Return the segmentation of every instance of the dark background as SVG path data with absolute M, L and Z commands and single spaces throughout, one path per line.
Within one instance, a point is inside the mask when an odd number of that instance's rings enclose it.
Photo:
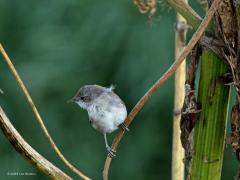
M 175 12 L 167 8 L 158 7 L 158 12 L 150 23 L 147 16 L 140 14 L 131 0 L 112 1 L 108 0 L 95 1 L 83 0 L 71 0 L 33 1 L 1 0 L 0 5 L 0 40 L 6 49 L 28 89 L 51 135 L 67 159 L 82 171 L 94 179 L 101 179 L 106 153 L 103 137 L 89 125 L 87 113 L 75 104 L 68 104 L 67 100 L 71 98 L 82 85 L 91 84 L 98 84 L 103 86 L 116 85 L 116 91 L 126 104 L 129 111 L 154 82 L 162 75 L 171 64 L 174 58 L 174 32 Z M 112 163 L 110 171 L 110 177 L 115 180 L 126 179 L 150 180 L 161 179 L 165 180 L 171 178 L 171 156 L 173 97 L 174 90 L 172 77 L 152 98 L 137 116 L 130 127 L 131 131 L 125 136 L 118 149 L 117 156 Z M 78 179 L 58 158 L 48 143 L 21 91 L 16 81 L 4 62 L 0 57 L 0 88 L 4 91 L 4 95 L 0 95 L 1 105 L 16 128 L 29 144 L 45 157 L 71 176 Z M 17 153 L 1 132 L 0 135 L 0 178 L 5 180 L 12 179 L 47 179 Z M 233 179 L 236 172 L 236 161 L 230 146 L 226 146 L 225 157 L 223 169 L 223 179 Z M 34 172 L 37 176 L 7 176 L 7 172 Z M 191 4 L 203 15 L 199 2 L 192 1 Z M 109 136 L 109 142 L 113 139 L 116 133 Z

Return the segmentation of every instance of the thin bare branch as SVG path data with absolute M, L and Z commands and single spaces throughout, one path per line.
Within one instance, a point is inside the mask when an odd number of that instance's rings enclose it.
M 8 65 L 11 71 L 16 79 L 24 94 L 33 112 L 37 119 L 39 124 L 40 124 L 41 128 L 43 131 L 51 146 L 59 157 L 64 163 L 68 168 L 69 168 L 76 174 L 83 179 L 88 180 L 90 180 L 90 178 L 85 175 L 72 165 L 63 155 L 60 151 L 59 149 L 54 142 L 47 129 L 36 107 L 28 91 L 20 77 L 13 64 L 3 47 L 1 43 L 0 46 L 0 53 L 2 54 L 3 58 Z
M 186 19 L 188 24 L 193 27 L 196 28 L 199 26 L 202 20 L 202 19 L 192 7 L 187 3 L 183 0 L 167 0 L 166 2 L 180 14 Z
M 198 13 L 190 6 L 189 5 L 185 0 L 168 0 L 166 1 L 170 4 L 176 4 L 173 6 L 178 6 L 180 8 L 185 9 L 183 10 L 187 11 L 194 17 L 198 20 L 202 20 L 202 19 Z
M 70 180 L 73 178 L 71 178 L 63 172 L 57 167 L 55 166 L 41 155 L 26 142 L 21 136 L 11 123 L 9 119 L 7 117 L 0 105 L 0 127 L 7 138 L 19 154 L 23 156 L 26 159 L 34 166 L 43 173 L 47 175 L 48 177 L 52 179 Z
M 208 26 L 208 25 L 217 9 L 219 4 L 221 0 L 214 0 L 211 6 L 196 32 L 194 34 L 184 50 L 182 52 L 175 62 L 172 65 L 163 75 L 145 94 L 138 102 L 129 114 L 124 123 L 127 127 L 131 123 L 140 110 L 142 109 L 144 105 L 150 98 L 169 78 L 176 70 L 179 66 L 184 60 L 191 51 L 203 34 Z M 125 130 L 121 129 L 120 128 L 116 136 L 113 141 L 113 143 L 111 147 L 115 151 L 122 138 L 125 132 Z M 107 157 L 105 163 L 103 172 L 103 176 L 104 180 L 108 180 L 108 174 L 110 165 L 112 158 L 108 156 Z

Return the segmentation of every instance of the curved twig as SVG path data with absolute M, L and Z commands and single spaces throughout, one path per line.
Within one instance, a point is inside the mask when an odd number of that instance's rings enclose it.
M 163 85 L 165 81 L 169 79 L 169 78 L 176 70 L 183 61 L 191 51 L 201 37 L 205 31 L 209 23 L 218 7 L 219 3 L 222 0 L 214 0 L 210 8 L 202 22 L 197 30 L 194 34 L 189 42 L 185 48 L 177 59 L 171 66 L 162 76 L 144 95 L 138 102 L 129 114 L 124 123 L 127 127 L 132 122 L 134 118 L 142 108 L 144 105 L 157 90 Z M 124 134 L 125 130 L 121 129 L 120 128 L 116 136 L 113 141 L 111 148 L 115 151 L 122 138 Z M 104 165 L 103 176 L 104 180 L 108 180 L 108 174 L 110 165 L 112 158 L 108 156 L 107 157 Z
M 32 110 L 38 121 L 38 122 L 40 125 L 51 146 L 59 157 L 64 163 L 68 168 L 69 168 L 76 174 L 83 179 L 88 180 L 90 180 L 90 178 L 85 175 L 76 168 L 65 158 L 56 145 L 50 135 L 39 113 L 28 91 L 15 68 L 6 52 L 3 47 L 1 43 L 0 45 L 0 52 L 2 55 L 5 61 L 8 65 L 10 69 L 24 93 L 27 100 L 32 109 Z
M 197 28 L 200 24 L 202 20 L 202 19 L 198 13 L 189 5 L 185 2 L 187 1 L 181 0 L 167 0 L 166 2 L 179 13 L 186 19 L 188 24 L 194 28 L 196 28 L 197 30 Z
M 25 158 L 38 169 L 52 179 L 70 180 L 73 178 L 71 178 L 63 172 L 57 167 L 55 166 L 41 155 L 28 144 L 21 136 L 11 123 L 0 106 L 0 127 L 7 138 L 14 147 L 19 154 L 20 154 Z

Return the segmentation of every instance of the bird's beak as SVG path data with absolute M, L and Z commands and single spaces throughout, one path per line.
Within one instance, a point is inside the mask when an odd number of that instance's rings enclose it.
M 77 102 L 76 101 L 75 97 L 74 96 L 73 98 L 67 101 L 67 103 Z

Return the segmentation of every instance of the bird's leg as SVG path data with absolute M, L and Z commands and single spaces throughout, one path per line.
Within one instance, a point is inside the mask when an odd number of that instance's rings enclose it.
M 105 144 L 108 154 L 111 158 L 115 157 L 116 155 L 115 156 L 116 151 L 114 150 L 108 145 L 107 140 L 106 133 L 102 134 L 104 135 Z
M 124 122 L 122 123 L 118 126 L 127 131 L 131 131 L 130 130 L 126 125 Z

